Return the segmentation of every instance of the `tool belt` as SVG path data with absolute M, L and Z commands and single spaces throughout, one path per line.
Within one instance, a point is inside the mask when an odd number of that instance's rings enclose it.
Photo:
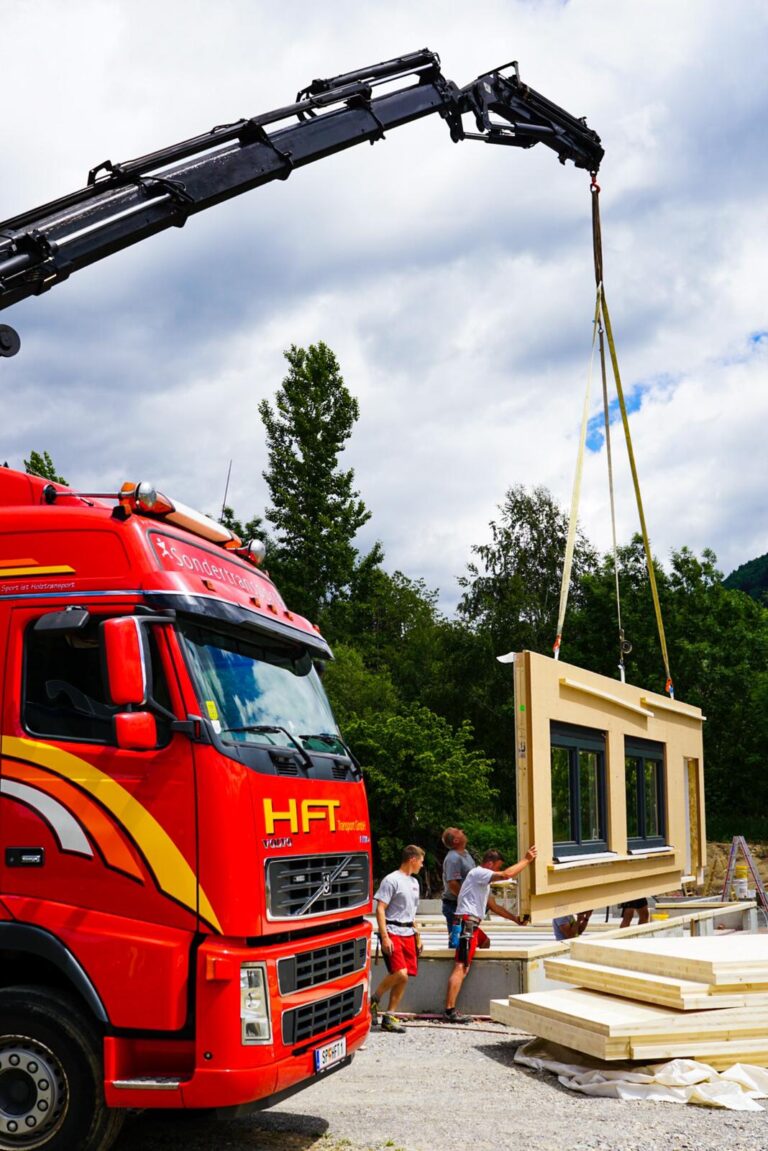
M 450 936 L 450 945 L 453 947 L 458 947 L 462 945 L 467 949 L 470 942 L 481 922 L 480 918 L 472 915 L 455 915 L 453 919 L 453 924 Z

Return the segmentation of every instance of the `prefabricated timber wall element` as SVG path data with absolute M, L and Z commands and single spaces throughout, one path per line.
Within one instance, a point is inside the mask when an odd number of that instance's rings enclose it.
M 526 650 L 514 657 L 515 726 L 518 836 L 520 854 L 535 842 L 539 858 L 521 875 L 519 903 L 522 913 L 556 916 L 678 890 L 684 877 L 702 883 L 706 856 L 702 730 L 704 718 L 700 709 Z
M 492 1001 L 490 1011 L 492 1019 L 603 1060 L 701 1059 L 720 1069 L 739 1062 L 766 1066 L 768 1054 L 768 936 L 734 933 L 721 936 L 677 938 L 619 937 L 620 932 L 609 937 L 573 940 L 569 959 L 553 957 L 545 961 L 547 975 L 575 985 L 568 988 L 509 995 L 508 999 Z

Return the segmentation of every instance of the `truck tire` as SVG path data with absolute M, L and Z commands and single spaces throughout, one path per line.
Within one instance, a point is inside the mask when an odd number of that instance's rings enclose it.
M 107 1109 L 103 1092 L 103 1071 L 100 1038 L 73 999 L 52 989 L 32 986 L 0 989 L 0 1151 L 108 1151 L 123 1124 L 124 1112 Z

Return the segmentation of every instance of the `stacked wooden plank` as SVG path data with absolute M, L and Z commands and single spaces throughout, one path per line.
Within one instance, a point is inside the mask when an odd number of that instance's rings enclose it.
M 573 941 L 569 958 L 554 957 L 545 961 L 547 977 L 576 986 L 565 989 L 530 993 L 491 1003 L 491 1018 L 524 1031 L 605 1060 L 660 1060 L 680 1057 L 702 1059 L 719 1068 L 737 1062 L 768 1065 L 768 936 L 735 934 L 719 937 L 642 939 L 602 939 Z

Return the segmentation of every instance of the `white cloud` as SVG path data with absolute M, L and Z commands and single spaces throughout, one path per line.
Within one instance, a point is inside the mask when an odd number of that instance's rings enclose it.
M 187 502 L 214 511 L 220 503 L 228 461 L 235 460 L 229 500 L 244 517 L 263 508 L 265 453 L 257 403 L 273 394 L 284 374 L 283 348 L 323 339 L 333 347 L 363 413 L 347 453 L 373 517 L 362 542 L 382 538 L 389 564 L 442 589 L 446 606 L 456 601 L 455 581 L 511 483 L 544 484 L 568 507 L 594 308 L 588 177 L 540 146 L 528 152 L 451 142 L 440 118 L 431 117 L 233 201 L 77 275 L 71 283 L 2 315 L 22 332 L 22 354 L 0 363 L 6 417 L 0 426 L 0 457 L 19 463 L 31 448 L 48 449 L 67 478 L 89 488 L 145 475 Z M 262 0 L 154 0 L 6 1 L 0 95 L 6 108 L 0 214 L 5 218 L 83 185 L 88 169 L 104 159 L 125 160 L 228 121 L 288 103 L 308 81 L 427 46 L 440 52 L 446 76 L 460 83 L 516 57 L 525 81 L 599 131 L 608 152 L 600 174 L 607 293 L 627 392 L 643 384 L 643 404 L 631 421 L 652 543 L 662 559 L 675 547 L 714 548 L 725 571 L 768 549 L 764 488 L 765 348 L 749 339 L 766 325 L 765 85 L 768 9 L 759 1 L 669 0 L 579 1 L 484 0 L 470 7 L 440 0 L 390 0 L 383 20 L 381 6 L 341 0 L 329 8 L 299 0 L 281 9 Z M 587 461 L 582 526 L 601 548 L 610 542 L 603 454 Z M 621 537 L 637 525 L 625 472 L 617 463 Z

